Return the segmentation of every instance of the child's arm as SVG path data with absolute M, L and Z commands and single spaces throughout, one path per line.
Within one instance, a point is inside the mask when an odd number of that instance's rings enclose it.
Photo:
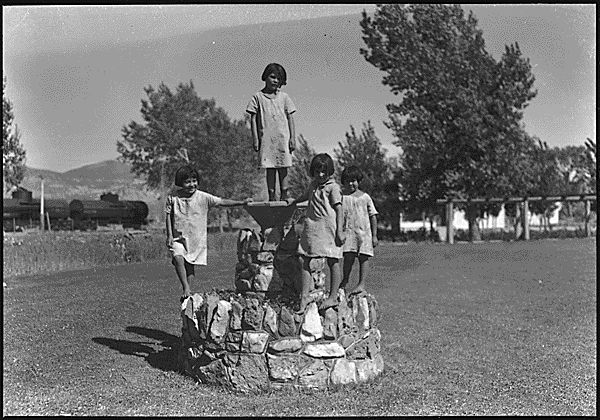
M 304 201 L 308 200 L 309 192 L 307 189 L 300 197 L 299 197 L 295 199 L 291 198 L 288 198 L 286 201 L 288 205 L 294 205 L 298 203 L 304 202 Z
M 377 232 L 377 219 L 376 215 L 372 215 L 369 219 L 370 219 L 370 224 L 372 235 L 372 243 L 373 247 L 377 247 L 378 243 Z
M 166 232 L 167 238 L 166 243 L 167 247 L 172 247 L 173 241 L 173 237 L 172 218 L 171 213 L 165 213 L 166 217 L 165 216 L 166 222 Z
M 334 204 L 334 209 L 336 213 L 336 241 L 340 247 L 345 241 L 345 234 L 343 230 L 343 209 L 341 203 Z
M 173 241 L 173 215 L 172 213 L 174 210 L 172 203 L 172 197 L 168 196 L 165 203 L 165 223 L 167 239 L 166 242 L 167 247 L 172 247 Z
M 260 140 L 258 136 L 257 121 L 256 122 L 257 117 L 257 113 L 252 113 L 250 119 L 251 125 L 251 129 L 253 141 L 253 147 L 255 152 L 258 152 L 260 147 Z
M 237 206 L 245 205 L 251 202 L 253 202 L 253 198 L 248 198 L 242 201 L 226 199 L 221 199 L 220 204 L 219 202 L 218 206 L 226 207 Z
M 295 149 L 296 147 L 295 136 L 295 126 L 293 114 L 289 114 L 287 115 L 288 119 L 288 124 L 290 133 L 289 146 L 289 150 L 291 154 Z

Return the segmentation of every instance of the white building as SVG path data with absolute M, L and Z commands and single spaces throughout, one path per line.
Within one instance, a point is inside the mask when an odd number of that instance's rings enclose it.
M 479 229 L 505 229 L 508 225 L 503 204 L 497 217 L 490 215 L 479 220 Z M 401 215 L 400 224 L 401 231 L 410 231 L 417 230 L 421 228 L 430 229 L 430 224 L 429 219 L 416 221 L 403 221 Z M 454 209 L 453 224 L 455 230 L 468 230 L 468 222 L 465 211 Z M 543 226 L 545 222 L 542 215 L 531 214 L 531 212 L 528 212 L 528 218 L 530 226 Z M 557 208 L 552 214 L 549 221 L 552 225 L 558 224 L 559 220 L 559 213 L 562 206 L 560 202 L 556 202 Z M 438 227 L 434 220 L 433 227 L 434 229 Z

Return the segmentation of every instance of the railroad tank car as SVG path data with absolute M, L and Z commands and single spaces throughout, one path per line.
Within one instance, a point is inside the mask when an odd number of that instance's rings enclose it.
M 3 199 L 3 224 L 5 230 L 16 230 L 16 227 L 39 226 L 41 199 L 31 199 L 31 201 L 25 201 L 21 198 L 17 199 Z M 54 230 L 66 228 L 70 227 L 69 214 L 70 214 L 68 201 L 60 199 L 44 199 L 44 212 L 49 215 L 51 228 Z
M 140 228 L 146 221 L 149 211 L 146 203 L 139 201 L 119 201 L 111 198 L 109 202 L 106 198 L 99 200 L 72 200 L 69 206 L 71 219 L 74 221 L 75 228 L 85 230 L 90 229 L 94 229 L 98 226 L 105 226 L 109 224 L 122 224 L 124 228 L 129 227 Z
M 103 200 L 76 200 L 71 201 L 69 205 L 70 212 L 70 216 L 74 223 L 75 228 L 84 230 L 110 224 L 121 224 L 122 222 L 125 206 L 122 202 L 113 203 Z

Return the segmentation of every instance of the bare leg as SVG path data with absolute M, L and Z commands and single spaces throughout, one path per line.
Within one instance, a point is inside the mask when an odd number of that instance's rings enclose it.
M 301 278 L 300 303 L 300 307 L 298 311 L 299 314 L 303 314 L 309 302 L 309 295 L 311 290 L 311 286 L 312 278 L 310 272 L 309 265 L 310 257 L 301 256 L 302 268 Z
M 287 177 L 288 173 L 288 168 L 283 167 L 285 168 L 278 168 L 279 179 L 280 189 L 280 200 L 282 201 L 287 199 L 288 197 L 288 181 Z
M 363 254 L 359 254 L 359 282 L 355 288 L 354 288 L 350 294 L 357 294 L 366 293 L 366 279 L 370 270 L 370 257 Z
M 327 262 L 329 266 L 330 270 L 331 284 L 329 297 L 321 303 L 320 309 L 323 310 L 328 308 L 337 306 L 338 304 L 337 298 L 342 278 L 340 259 L 334 258 L 327 258 Z
M 346 290 L 346 288 L 348 285 L 350 276 L 356 256 L 356 253 L 350 252 L 344 252 L 343 271 L 343 278 L 340 287 Z
M 193 266 L 186 261 L 183 257 L 178 255 L 172 258 L 172 263 L 174 266 L 179 279 L 183 289 L 182 298 L 185 298 L 191 295 L 190 285 L 189 281 L 193 278 L 194 274 Z M 190 270 L 188 266 L 191 266 L 191 276 L 189 272 Z
M 275 194 L 276 172 L 276 168 L 267 168 L 266 170 L 267 186 L 268 189 L 269 201 L 275 201 Z

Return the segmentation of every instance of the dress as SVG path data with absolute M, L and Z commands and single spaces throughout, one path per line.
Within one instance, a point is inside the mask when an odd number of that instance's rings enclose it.
M 171 217 L 171 213 L 173 213 L 174 221 L 173 233 L 174 245 L 172 249 L 175 255 L 182 255 L 188 263 L 198 265 L 207 265 L 207 215 L 209 208 L 220 204 L 222 199 L 197 189 L 189 198 L 184 197 L 180 189 L 171 193 L 166 199 L 165 210 L 167 217 Z
M 273 94 L 266 94 L 260 91 L 253 95 L 247 106 L 246 112 L 256 115 L 258 137 L 260 141 L 259 154 L 260 168 L 280 168 L 292 166 L 292 156 L 289 150 L 289 146 L 290 132 L 288 122 L 288 116 L 296 111 L 295 105 L 287 94 L 279 90 Z
M 322 185 L 318 185 L 316 181 L 312 181 L 309 187 L 308 204 L 304 224 L 304 228 L 299 241 L 298 250 L 299 254 L 312 257 L 342 258 L 342 247 L 336 245 L 335 241 L 336 233 L 336 213 L 333 206 L 342 202 L 341 188 L 332 178 Z
M 374 255 L 370 222 L 370 217 L 378 213 L 369 194 L 363 192 L 359 195 L 343 195 L 344 230 L 346 238 L 343 248 L 343 252 L 353 252 L 370 256 Z

